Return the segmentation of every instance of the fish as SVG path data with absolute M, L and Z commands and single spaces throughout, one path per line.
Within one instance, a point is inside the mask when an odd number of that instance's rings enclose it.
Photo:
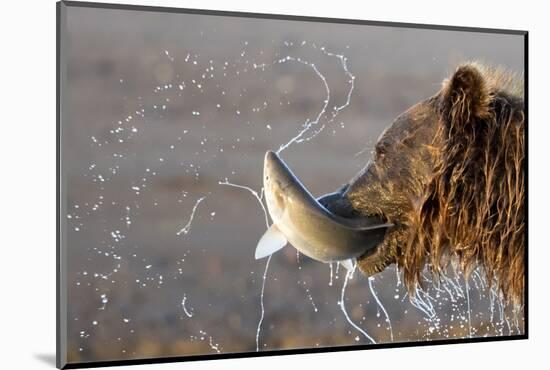
M 301 253 L 317 261 L 326 263 L 339 262 L 349 269 L 353 268 L 355 259 L 370 250 L 375 248 L 384 238 L 387 231 L 393 224 L 385 222 L 377 216 L 345 218 L 332 212 L 323 205 L 327 199 L 342 195 L 331 193 L 316 199 L 306 188 L 294 174 L 278 154 L 268 150 L 264 157 L 263 180 L 264 194 L 268 212 L 273 223 L 261 237 L 255 251 L 255 259 L 261 259 L 271 255 L 281 249 L 289 243 Z

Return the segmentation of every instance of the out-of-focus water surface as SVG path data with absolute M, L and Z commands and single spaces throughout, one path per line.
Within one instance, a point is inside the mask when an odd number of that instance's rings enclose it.
M 367 163 L 377 137 L 392 120 L 410 106 L 437 92 L 443 80 L 461 61 L 474 60 L 523 71 L 523 40 L 519 36 L 212 16 L 78 8 L 68 8 L 67 84 L 63 95 L 67 110 L 62 130 L 68 260 L 68 337 L 70 362 L 331 346 L 517 334 L 523 332 L 523 318 L 502 306 L 480 276 L 474 273 L 467 286 L 462 276 L 449 272 L 449 281 L 420 295 L 411 303 L 393 266 L 369 280 L 356 271 L 341 296 L 347 273 L 344 268 L 312 261 L 288 246 L 272 256 L 265 280 L 263 303 L 261 297 L 267 260 L 254 261 L 254 248 L 266 228 L 264 213 L 252 191 L 260 192 L 264 152 L 277 149 L 299 133 L 303 125 L 316 120 L 326 103 L 325 114 L 302 138 L 310 139 L 291 144 L 281 155 L 316 196 L 336 190 Z M 334 118 L 335 107 L 343 107 Z M 225 182 L 250 188 L 228 186 Z

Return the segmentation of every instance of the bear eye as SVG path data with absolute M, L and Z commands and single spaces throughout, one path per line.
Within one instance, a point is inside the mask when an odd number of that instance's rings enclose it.
M 384 156 L 382 155 L 386 154 L 386 150 L 385 146 L 381 145 L 377 145 L 375 148 L 376 157 L 377 156 Z

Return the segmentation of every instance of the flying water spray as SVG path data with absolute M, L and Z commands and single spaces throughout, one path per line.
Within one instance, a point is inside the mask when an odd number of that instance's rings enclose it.
M 246 53 L 232 61 L 208 60 L 193 52 L 185 53 L 184 64 L 198 73 L 200 77 L 186 78 L 176 68 L 178 55 L 170 50 L 159 52 L 176 75 L 172 82 L 158 84 L 153 90 L 154 98 L 135 97 L 135 109 L 110 125 L 105 135 L 91 135 L 90 148 L 100 154 L 106 149 L 113 152 L 101 167 L 96 159 L 88 164 L 85 175 L 95 190 L 92 198 L 70 204 L 67 214 L 67 222 L 72 233 L 86 233 L 91 225 L 86 221 L 114 209 L 119 217 L 117 225 L 101 225 L 100 231 L 105 238 L 102 242 L 89 247 L 90 257 L 102 267 L 93 272 L 88 269 L 76 271 L 75 286 L 93 291 L 99 302 L 93 320 L 83 320 L 76 315 L 73 319 L 80 327 L 77 333 L 81 350 L 85 352 L 88 342 L 116 302 L 116 294 L 112 291 L 117 285 L 147 289 L 164 287 L 168 279 L 180 283 L 185 277 L 184 262 L 202 251 L 193 250 L 175 263 L 173 274 L 153 273 L 155 260 L 131 241 L 131 233 L 138 232 L 137 221 L 146 205 L 161 210 L 164 200 L 154 196 L 151 181 L 157 179 L 167 170 L 169 163 L 175 163 L 180 171 L 190 178 L 193 186 L 201 181 L 209 159 L 223 157 L 231 150 L 236 151 L 246 142 L 258 141 L 257 135 L 232 139 L 209 136 L 202 120 L 208 120 L 210 110 L 229 112 L 247 127 L 254 125 L 244 117 L 244 109 L 238 106 L 228 107 L 222 102 L 194 107 L 189 114 L 194 123 L 173 137 L 158 154 L 146 160 L 136 176 L 123 186 L 125 197 L 120 201 L 108 198 L 107 188 L 117 186 L 121 175 L 135 156 L 128 144 L 154 130 L 156 125 L 169 117 L 171 110 L 188 90 L 198 96 L 214 89 L 218 97 L 230 94 L 222 83 L 227 76 L 261 73 L 272 67 L 296 65 L 305 68 L 321 84 L 323 92 L 320 108 L 303 121 L 296 122 L 297 132 L 282 143 L 275 145 L 273 155 L 280 157 L 290 148 L 313 140 L 338 119 L 338 114 L 350 105 L 356 79 L 348 67 L 348 59 L 345 55 L 331 52 L 312 43 L 302 42 L 298 47 L 315 49 L 324 58 L 336 61 L 343 72 L 347 89 L 342 103 L 334 104 L 336 98 L 320 61 L 298 56 L 299 52 L 284 50 L 270 62 L 255 63 L 245 59 Z M 265 296 L 272 254 L 289 242 L 303 253 L 328 264 L 328 289 L 338 281 L 340 265 L 345 274 L 336 305 L 347 326 L 360 335 L 353 336 L 353 342 L 371 343 L 415 339 L 401 337 L 386 307 L 393 309 L 377 293 L 394 285 L 394 302 L 420 316 L 419 327 L 424 328 L 426 337 L 437 335 L 450 338 L 456 336 L 449 326 L 465 330 L 459 335 L 474 336 L 479 335 L 473 327 L 473 320 L 483 320 L 486 332 L 506 335 L 521 331 L 522 322 L 508 313 L 501 295 L 495 288 L 495 284 L 487 284 L 482 271 L 474 270 L 469 280 L 456 271 L 448 276 L 443 274 L 433 281 L 426 277 L 430 283 L 408 298 L 398 270 L 383 275 L 385 280 L 374 277 L 366 279 L 364 299 L 383 314 L 382 319 L 389 335 L 387 339 L 374 334 L 364 321 L 350 314 L 346 306 L 346 294 L 353 285 L 356 263 L 354 258 L 360 254 L 352 249 L 337 255 L 322 255 L 315 246 L 306 245 L 290 235 L 292 230 L 280 233 L 270 232 L 266 249 L 257 257 L 267 257 L 261 274 L 260 313 L 255 329 L 256 351 L 267 348 L 267 343 L 262 344 L 262 331 L 265 321 Z M 206 209 L 217 200 L 217 192 L 191 196 L 191 188 L 184 187 L 174 202 L 185 208 L 183 222 L 169 226 L 178 242 L 186 243 L 200 228 L 191 228 L 206 213 L 212 221 L 216 210 Z M 269 188 L 257 189 L 226 179 L 215 179 L 216 184 L 248 193 L 260 207 L 262 218 L 268 230 L 279 225 L 270 223 Z M 186 325 L 190 323 L 198 325 L 204 311 L 210 308 L 209 303 L 179 292 L 174 302 Z M 343 234 L 350 240 L 370 232 L 376 234 L 374 239 L 380 238 L 390 226 L 373 220 L 362 220 L 363 224 L 348 225 L 358 234 Z M 213 353 L 220 353 L 224 348 L 213 338 L 211 329 L 194 331 L 189 340 L 203 342 Z M 314 296 L 312 289 L 303 282 L 300 287 L 314 314 L 329 309 Z M 124 315 L 117 319 L 122 329 L 130 336 L 135 334 L 134 324 L 140 319 Z M 321 220 L 337 231 L 340 220 L 332 215 L 320 212 Z M 488 301 L 487 312 L 472 312 L 473 302 Z M 269 107 L 269 103 L 260 101 L 250 112 L 258 112 Z M 174 154 L 185 149 L 189 154 L 183 160 Z M 261 122 L 270 133 L 275 125 L 271 122 Z M 187 138 L 191 135 L 202 136 L 198 142 Z M 308 197 L 311 206 L 319 201 Z M 230 168 L 231 176 L 236 176 L 237 170 Z M 131 278 L 122 279 L 121 271 Z M 120 85 L 128 83 L 121 77 Z M 123 353 L 132 353 L 123 348 Z M 442 320 L 451 324 L 443 325 Z

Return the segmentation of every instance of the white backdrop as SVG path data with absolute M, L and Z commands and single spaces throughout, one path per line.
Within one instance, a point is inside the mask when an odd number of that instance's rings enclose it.
M 4 117 L 1 122 L 0 213 L 3 236 L 1 245 L 0 276 L 0 314 L 1 368 L 54 368 L 55 342 L 55 2 L 51 0 L 11 1 L 2 3 L 1 22 L 0 95 Z M 453 2 L 429 1 L 360 1 L 346 0 L 330 1 L 310 0 L 306 1 L 198 0 L 189 1 L 165 0 L 126 0 L 135 4 L 374 20 L 498 28 L 526 29 L 530 31 L 529 71 L 530 75 L 529 159 L 530 299 L 530 339 L 526 341 L 483 343 L 307 355 L 154 365 L 146 365 L 152 369 L 204 369 L 214 367 L 221 369 L 279 369 L 285 367 L 334 368 L 343 367 L 376 368 L 380 367 L 465 369 L 470 368 L 516 368 L 542 360 L 550 332 L 548 313 L 549 301 L 547 289 L 550 254 L 544 235 L 547 216 L 543 212 L 549 208 L 547 192 L 549 146 L 548 95 L 550 62 L 548 13 L 541 1 L 474 1 L 464 0 Z

